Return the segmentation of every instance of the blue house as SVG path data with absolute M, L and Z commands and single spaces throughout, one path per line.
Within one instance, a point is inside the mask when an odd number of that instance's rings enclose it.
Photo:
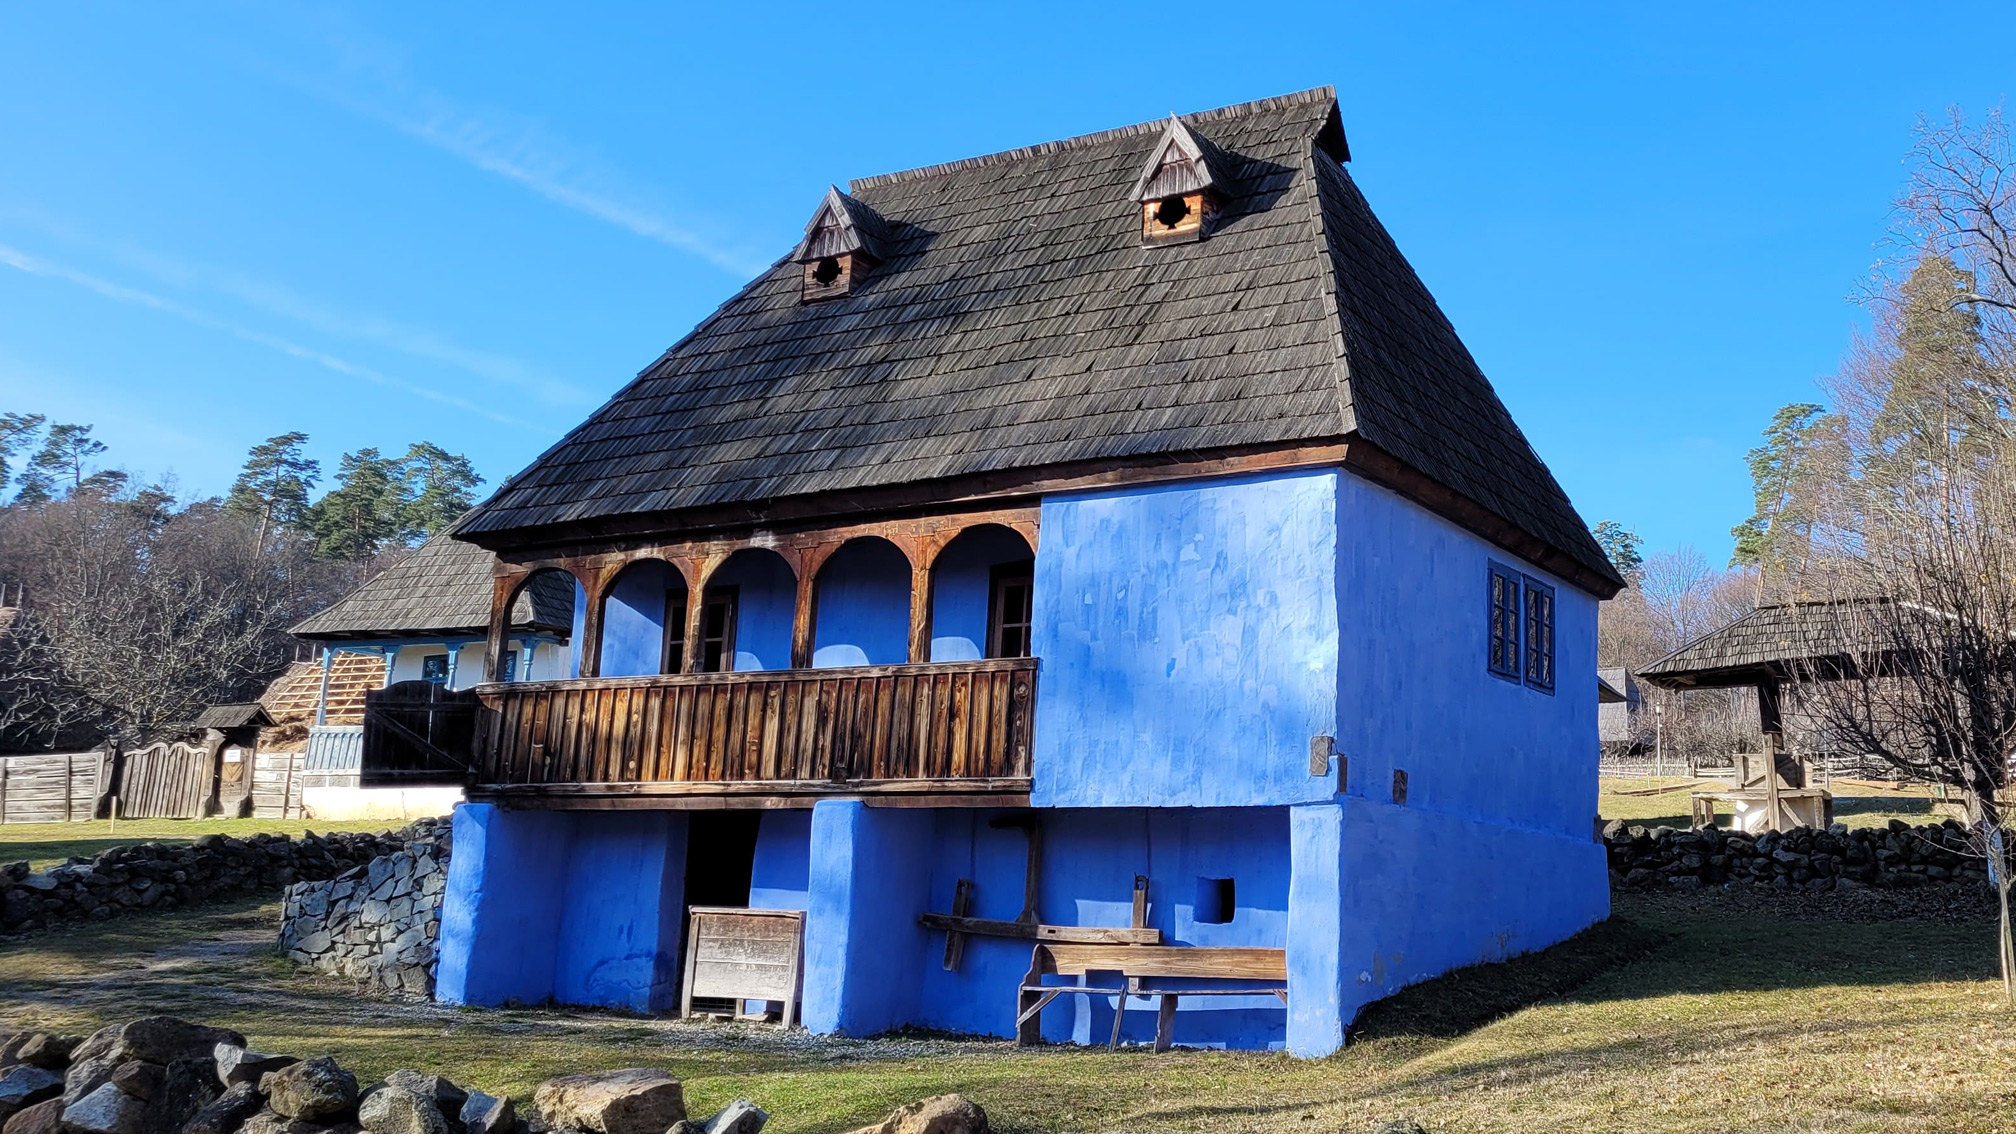
M 501 658 L 514 597 L 555 571 L 586 595 L 571 680 L 488 681 L 443 916 L 437 995 L 458 1004 L 553 1001 L 657 1011 L 675 1004 L 689 907 L 743 906 L 804 911 L 802 1019 L 813 1031 L 862 1035 L 904 1026 L 1085 1043 L 1121 1038 L 1329 1053 L 1365 1004 L 1448 969 L 1546 947 L 1608 915 L 1596 810 L 1595 610 L 1622 583 L 1353 182 L 1333 92 L 1321 89 L 851 183 L 820 201 L 802 241 L 471 515 L 456 533 L 499 557 L 487 659 Z M 1184 949 L 1280 971 L 1284 995 L 1062 995 L 1021 1019 L 1037 948 L 1076 942 L 1149 951 L 1100 955 L 1094 969 Z

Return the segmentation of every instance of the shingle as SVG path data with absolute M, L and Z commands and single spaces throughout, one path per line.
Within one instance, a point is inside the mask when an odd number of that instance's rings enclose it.
M 802 304 L 799 267 L 779 260 L 469 518 L 463 532 L 502 547 L 577 522 L 666 515 L 668 530 L 685 509 L 1091 459 L 1364 438 L 1606 579 L 1615 572 L 1336 157 L 1345 153 L 1332 92 L 1325 88 L 1185 117 L 1225 175 L 1225 198 L 1212 234 L 1202 242 L 1142 248 L 1132 188 L 1168 120 L 852 183 L 849 198 L 880 219 L 883 261 L 845 298 Z
M 484 633 L 489 623 L 495 555 L 452 536 L 466 518 L 428 539 L 421 547 L 341 600 L 291 628 L 296 637 L 329 639 L 408 636 L 427 633 L 455 634 Z M 559 572 L 539 572 L 514 605 L 511 627 L 548 629 L 564 634 L 571 630 L 574 602 L 573 581 Z

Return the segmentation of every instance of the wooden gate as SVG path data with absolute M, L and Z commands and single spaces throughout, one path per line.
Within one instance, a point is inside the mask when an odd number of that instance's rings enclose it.
M 469 775 L 478 702 L 474 691 L 452 691 L 441 684 L 423 681 L 404 681 L 366 694 L 360 781 L 361 787 L 465 783 Z
M 122 818 L 199 818 L 204 815 L 210 795 L 214 772 L 211 754 L 204 748 L 178 743 L 160 742 L 124 755 L 117 791 L 118 815 Z
M 38 823 L 88 820 L 95 817 L 106 780 L 108 753 L 103 751 L 76 753 L 41 754 L 0 757 L 0 823 Z

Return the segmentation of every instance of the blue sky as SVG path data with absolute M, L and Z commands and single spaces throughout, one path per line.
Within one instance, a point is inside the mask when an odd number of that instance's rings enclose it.
M 1750 504 L 1742 457 L 1775 406 L 1812 397 L 1861 319 L 1850 298 L 1876 258 L 1915 116 L 1956 103 L 1976 114 L 2002 101 L 2016 72 L 1964 41 L 1984 18 L 1978 5 L 1232 5 L 1198 20 L 1195 6 L 1087 5 L 167 5 L 0 2 L 0 408 L 95 423 L 115 462 L 205 493 L 223 491 L 249 444 L 297 428 L 329 469 L 341 451 L 428 439 L 471 456 L 492 486 L 532 458 L 793 242 L 827 184 L 1314 86 L 1337 86 L 1358 180 L 1587 520 L 1620 519 L 1657 547 L 1691 543 L 1719 560 Z

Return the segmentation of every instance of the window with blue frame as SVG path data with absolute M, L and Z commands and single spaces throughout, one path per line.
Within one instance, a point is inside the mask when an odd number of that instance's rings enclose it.
M 1529 686 L 1552 693 L 1555 685 L 1555 593 L 1552 587 L 1527 576 L 1524 580 L 1525 630 L 1525 681 Z
M 422 658 L 421 680 L 431 683 L 444 684 L 448 681 L 448 655 L 444 654 L 428 655 Z
M 1520 639 L 1522 575 L 1493 562 L 1489 568 L 1488 598 L 1489 630 L 1488 668 L 1491 673 L 1515 682 L 1521 679 L 1521 648 Z
M 1555 686 L 1556 598 L 1553 586 L 1494 562 L 1489 564 L 1488 588 L 1489 646 L 1487 665 L 1490 674 L 1552 694 Z

